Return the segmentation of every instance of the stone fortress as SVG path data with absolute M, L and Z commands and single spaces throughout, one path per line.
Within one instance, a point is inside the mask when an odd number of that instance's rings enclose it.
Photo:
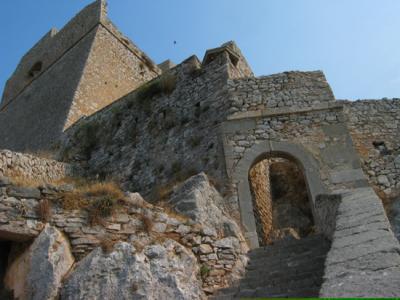
M 174 247 L 208 268 L 200 287 L 188 289 L 176 299 L 211 297 L 218 299 L 269 296 L 313 296 L 330 297 L 385 296 L 400 296 L 400 246 L 397 239 L 400 235 L 400 99 L 346 101 L 336 99 L 322 71 L 292 72 L 256 77 L 236 44 L 231 41 L 206 52 L 202 61 L 193 55 L 176 66 L 170 61 L 157 65 L 108 20 L 105 1 L 96 1 L 85 8 L 59 31 L 52 29 L 24 56 L 6 84 L 0 107 L 0 149 L 8 149 L 0 152 L 0 175 L 8 176 L 15 170 L 30 178 L 39 177 L 48 180 L 74 174 L 101 181 L 112 178 L 126 191 L 138 192 L 154 205 L 163 197 L 179 212 L 207 224 L 207 216 L 225 216 L 224 223 L 215 223 L 224 233 L 220 236 L 203 230 L 201 234 L 186 224 L 160 218 L 157 229 L 171 225 L 184 242 Z M 3 187 L 0 210 L 0 238 L 13 241 L 39 240 L 43 233 L 59 230 L 67 235 L 72 245 L 72 254 L 79 262 L 76 268 L 93 267 L 107 273 L 107 265 L 100 258 L 98 267 L 94 258 L 99 234 L 111 231 L 123 240 L 128 240 L 125 225 L 133 220 L 136 210 L 125 216 L 127 221 L 112 220 L 106 229 L 95 230 L 86 225 L 83 216 L 67 215 L 62 210 L 54 212 L 54 222 L 48 222 L 59 229 L 40 223 L 33 212 L 21 221 L 9 212 L 17 201 L 27 201 L 36 205 L 58 191 L 38 190 L 33 196 L 22 193 L 6 180 L 0 181 Z M 91 289 L 78 282 L 87 280 L 75 271 L 61 290 L 61 299 L 86 299 L 84 294 L 75 294 L 74 288 Z M 223 279 L 234 272 L 239 260 L 244 271 L 233 280 Z M 58 161 L 38 158 L 31 153 L 52 152 Z M 133 246 L 125 242 L 116 247 L 122 254 Z M 119 263 L 130 263 L 127 257 Z M 51 293 L 38 299 L 51 298 Z M 95 284 L 110 284 L 107 280 Z M 130 293 L 120 297 L 130 299 Z M 148 246 L 151 253 L 157 250 Z

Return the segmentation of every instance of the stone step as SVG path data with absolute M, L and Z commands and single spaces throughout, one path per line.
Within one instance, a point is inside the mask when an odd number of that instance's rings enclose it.
M 294 258 L 281 261 L 282 260 L 260 260 L 258 265 L 258 269 L 254 264 L 248 266 L 247 272 L 251 274 L 251 273 L 257 270 L 266 272 L 271 273 L 277 270 L 287 269 L 292 271 L 297 269 L 301 269 L 303 265 L 304 267 L 310 264 L 314 265 L 316 264 L 320 265 L 324 263 L 325 259 L 325 255 L 319 254 L 313 258 L 308 256 L 304 257 L 299 257 L 298 259 Z
M 248 264 L 247 268 L 250 269 L 258 268 L 262 265 L 264 269 L 268 267 L 272 267 L 276 265 L 289 265 L 287 266 L 293 265 L 297 262 L 306 261 L 311 261 L 320 258 L 325 258 L 327 250 L 325 249 L 314 249 L 316 250 L 295 254 L 297 253 L 291 253 L 284 257 L 280 256 L 275 256 L 259 257 L 255 259 L 251 259 Z
M 317 288 L 321 285 L 322 281 L 322 279 L 319 280 L 315 278 L 309 277 L 310 278 L 306 278 L 288 283 L 284 285 L 276 286 L 272 284 L 266 284 L 260 287 L 245 286 L 244 284 L 241 288 L 242 289 L 254 289 L 257 295 L 274 294 L 281 294 L 287 292 L 292 292 L 306 288 Z
M 323 280 L 324 266 L 326 255 L 330 247 L 329 242 L 321 235 L 314 235 L 298 240 L 285 240 L 260 248 L 252 250 L 248 255 L 250 260 L 246 270 L 245 276 L 241 279 L 239 288 L 221 290 L 213 299 L 233 299 L 259 297 L 318 297 L 319 291 Z
M 260 248 L 255 249 L 249 252 L 248 255 L 250 259 L 256 258 L 261 256 L 281 255 L 293 252 L 294 253 L 299 253 L 311 250 L 315 248 L 321 248 L 325 249 L 329 244 L 325 239 L 319 235 L 316 235 L 299 240 L 291 240 L 286 243 L 282 243 L 270 245 Z
M 325 237 L 321 234 L 313 234 L 305 237 L 301 239 L 293 239 L 295 238 L 285 239 L 279 240 L 274 242 L 270 245 L 263 246 L 252 250 L 251 252 L 255 252 L 267 250 L 272 246 L 276 248 L 282 247 L 286 248 L 295 247 L 299 244 L 304 244 L 302 245 L 311 244 L 315 244 L 316 242 L 320 242 L 321 240 L 325 240 Z
M 254 288 L 266 286 L 288 286 L 296 281 L 300 281 L 304 279 L 309 277 L 314 279 L 314 282 L 318 282 L 318 277 L 323 277 L 323 273 L 319 268 L 310 269 L 308 272 L 303 272 L 296 274 L 281 274 L 276 276 L 268 277 L 267 278 L 262 275 L 249 277 L 244 278 L 241 282 L 241 287 L 246 287 Z

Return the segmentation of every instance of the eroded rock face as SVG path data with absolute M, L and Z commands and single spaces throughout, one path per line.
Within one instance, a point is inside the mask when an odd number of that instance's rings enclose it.
M 15 298 L 20 300 L 27 299 L 37 300 L 48 299 L 56 299 L 60 288 L 62 279 L 74 263 L 74 259 L 71 253 L 69 244 L 61 232 L 54 227 L 47 224 L 40 234 L 34 241 L 22 254 L 18 255 L 9 267 L 5 276 L 5 284 L 8 289 L 13 291 Z
M 223 210 L 223 199 L 219 193 L 210 183 L 206 174 L 202 172 L 197 175 L 193 176 L 183 183 L 173 194 L 170 200 L 170 202 L 176 211 L 207 227 L 215 228 L 217 231 L 222 232 L 224 236 L 234 236 L 241 239 L 241 234 L 240 229 L 237 225 L 231 218 L 227 217 Z
M 163 299 L 203 299 L 204 295 L 201 288 L 201 281 L 197 278 L 199 271 L 195 256 L 184 247 L 176 242 L 169 239 L 158 245 L 148 245 L 141 252 L 129 243 L 123 242 L 118 243 L 112 252 L 108 254 L 103 252 L 100 247 L 96 249 L 86 257 L 80 261 L 75 270 L 69 275 L 61 292 L 61 299 Z

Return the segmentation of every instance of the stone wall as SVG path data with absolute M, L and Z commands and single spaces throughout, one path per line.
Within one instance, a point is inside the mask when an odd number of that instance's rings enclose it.
M 7 82 L 2 99 L 1 107 L 2 111 L 6 105 L 17 97 L 29 84 L 37 79 L 40 75 L 46 71 L 67 52 L 78 43 L 89 32 L 97 25 L 99 21 L 106 14 L 104 2 L 96 1 L 84 9 L 72 19 L 59 31 L 52 29 L 25 54 L 11 77 Z M 29 75 L 31 69 L 37 62 L 41 62 L 41 68 Z
M 339 202 L 335 218 L 335 226 L 331 248 L 325 262 L 324 282 L 320 292 L 320 297 L 399 297 L 398 281 L 400 277 L 400 247 L 391 230 L 381 202 L 371 187 L 343 191 L 340 194 L 342 198 Z
M 172 182 L 181 180 L 202 170 L 219 180 L 224 177 L 224 161 L 222 145 L 219 140 L 218 124 L 226 117 L 229 103 L 226 97 L 227 58 L 222 54 L 204 67 L 195 56 L 190 58 L 161 76 L 124 97 L 97 113 L 79 122 L 68 130 L 62 145 L 61 155 L 64 160 L 82 164 L 91 176 L 109 176 L 122 183 L 125 188 L 147 194 Z
M 269 160 L 263 160 L 253 166 L 249 173 L 249 181 L 251 182 L 251 186 L 254 206 L 254 214 L 256 219 L 257 225 L 257 231 L 260 245 L 265 245 L 273 228 L 272 227 L 273 220 L 272 213 L 272 200 L 270 188 L 269 164 Z
M 324 103 L 334 102 L 335 100 L 332 92 L 322 72 L 317 71 L 315 72 L 288 72 L 271 75 L 258 77 L 251 77 L 244 79 L 233 79 L 228 82 L 229 86 L 230 96 L 232 102 L 231 113 L 251 111 L 257 111 L 268 110 L 272 108 L 286 108 L 294 111 L 303 108 L 309 108 Z
M 106 106 L 125 95 L 144 83 L 159 75 L 161 72 L 155 64 L 128 39 L 120 34 L 110 21 L 104 20 L 95 30 L 95 35 L 89 56 L 87 58 L 80 82 L 74 96 L 74 100 L 71 106 L 64 129 L 70 126 L 83 116 L 88 116 Z
M 23 177 L 27 179 L 32 179 L 40 181 L 55 181 L 72 175 L 72 167 L 65 163 L 59 162 L 51 159 L 41 158 L 33 155 L 14 152 L 6 150 L 0 150 L 0 176 L 14 176 Z
M 314 155 L 319 163 L 319 172 L 321 177 L 325 184 L 333 189 L 335 184 L 331 179 L 332 171 L 335 167 L 339 167 L 339 163 L 345 163 L 345 157 L 339 158 L 343 153 L 334 153 L 334 148 L 345 147 L 348 137 L 344 132 L 340 138 L 331 136 L 330 128 L 335 128 L 343 125 L 343 118 L 340 110 L 334 109 L 329 110 L 317 111 L 311 110 L 307 112 L 289 115 L 274 115 L 251 119 L 244 119 L 231 122 L 238 123 L 237 130 L 232 130 L 230 123 L 226 123 L 226 145 L 234 151 L 230 157 L 232 161 L 230 165 L 235 166 L 237 163 L 252 146 L 263 140 L 281 141 L 301 145 Z M 325 164 L 325 159 L 331 160 Z M 348 165 L 354 162 L 348 161 Z
M 384 99 L 380 100 L 370 100 L 348 101 L 344 102 L 344 111 L 347 116 L 347 124 L 356 148 L 362 160 L 362 166 L 371 184 L 376 187 L 387 196 L 398 194 L 400 186 L 400 99 L 395 99 L 391 100 Z
M 122 36 L 107 18 L 105 2 L 98 0 L 86 8 L 75 17 L 59 32 L 53 31 L 23 57 L 15 72 L 8 81 L 5 89 L 0 112 L 0 147 L 17 151 L 29 151 L 47 150 L 58 140 L 64 129 L 83 116 L 91 114 L 131 91 L 141 84 L 155 77 L 161 73 L 160 69 L 142 52 L 126 38 Z

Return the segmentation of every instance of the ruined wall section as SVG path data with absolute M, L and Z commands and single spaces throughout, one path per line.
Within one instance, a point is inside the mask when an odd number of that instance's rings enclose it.
M 314 72 L 286 72 L 268 76 L 241 78 L 239 79 L 233 79 L 228 82 L 229 86 L 230 96 L 232 102 L 231 113 L 238 113 L 260 111 L 274 109 L 287 109 L 294 111 L 303 108 L 308 108 L 323 104 L 332 103 L 335 101 L 333 93 L 322 72 L 316 71 Z
M 371 184 L 376 187 L 387 196 L 399 194 L 400 186 L 400 99 L 387 100 L 386 98 L 381 100 L 340 101 L 344 106 L 344 111 L 347 116 L 347 124 L 356 148 L 362 159 L 364 172 L 368 177 Z
M 72 174 L 72 168 L 68 164 L 49 159 L 38 157 L 33 155 L 14 152 L 6 150 L 0 150 L 0 176 L 7 176 L 11 177 L 15 176 L 44 181 L 49 182 L 63 178 Z

